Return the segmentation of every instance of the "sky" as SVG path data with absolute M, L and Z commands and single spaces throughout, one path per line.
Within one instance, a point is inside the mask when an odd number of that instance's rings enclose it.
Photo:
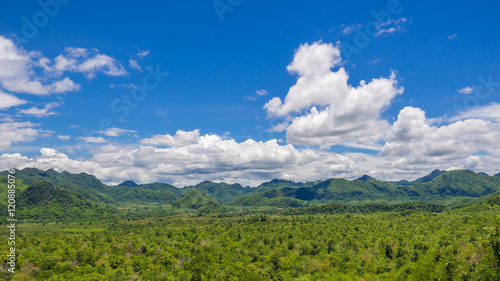
M 398 0 L 380 1 L 255 1 L 240 0 L 190 1 L 100 1 L 43 0 L 39 1 L 1 1 L 0 10 L 0 169 L 32 167 L 77 173 L 86 172 L 111 185 L 130 179 L 139 183 L 166 182 L 180 187 L 208 180 L 255 186 L 275 178 L 300 181 L 340 178 L 354 179 L 366 174 L 381 180 L 416 179 L 435 170 L 469 169 L 494 175 L 500 171 L 500 34 L 499 2 L 495 1 L 464 5 L 448 2 Z

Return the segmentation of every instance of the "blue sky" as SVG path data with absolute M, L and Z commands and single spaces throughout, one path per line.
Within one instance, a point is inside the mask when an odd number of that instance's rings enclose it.
M 30 3 L 11 1 L 0 4 L 0 132 L 3 136 L 0 146 L 0 168 L 33 166 L 75 172 L 87 171 L 112 184 L 131 178 L 139 182 L 164 181 L 180 185 L 206 180 L 239 182 L 254 185 L 277 177 L 301 181 L 334 177 L 354 178 L 366 173 L 381 179 L 415 178 L 435 169 L 470 169 L 492 173 L 499 172 L 500 147 L 494 139 L 499 135 L 500 37 L 497 2 L 491 1 L 467 6 L 427 1 L 385 1 L 319 2 L 289 1 L 285 4 L 260 1 L 141 2 L 44 0 Z

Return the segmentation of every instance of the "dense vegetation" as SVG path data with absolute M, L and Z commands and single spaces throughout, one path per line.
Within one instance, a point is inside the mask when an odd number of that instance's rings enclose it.
M 51 170 L 25 169 L 17 172 L 16 192 L 18 224 L 16 242 L 18 261 L 15 275 L 7 274 L 5 265 L 7 253 L 4 249 L 0 279 L 25 280 L 500 280 L 500 177 L 477 174 L 471 171 L 436 171 L 416 181 L 391 183 L 364 176 L 352 181 L 341 179 L 302 183 L 282 180 L 274 180 L 254 188 L 233 184 L 206 182 L 180 189 L 165 183 L 139 184 L 128 180 L 117 186 L 107 186 L 89 174 L 73 174 Z M 6 195 L 7 181 L 4 171 L 0 176 L 0 190 Z M 0 202 L 0 208 L 6 210 L 5 202 Z M 4 219 L 0 226 L 6 228 Z
M 263 212 L 251 215 L 231 214 L 182 215 L 126 221 L 122 220 L 97 223 L 79 223 L 40 225 L 25 225 L 19 230 L 18 241 L 19 256 L 18 271 L 12 280 L 296 280 L 496 280 L 500 277 L 498 269 L 500 238 L 498 226 L 492 220 L 499 212 L 482 205 L 475 205 L 437 213 L 421 211 L 386 212 L 370 214 L 267 215 Z

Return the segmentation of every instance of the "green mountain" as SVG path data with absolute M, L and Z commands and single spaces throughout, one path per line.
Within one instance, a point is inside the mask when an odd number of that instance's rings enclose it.
M 195 189 L 201 190 L 221 203 L 227 203 L 232 201 L 244 195 L 251 193 L 255 191 L 255 189 L 248 187 L 243 187 L 239 184 L 216 183 L 208 181 L 204 181 L 194 186 L 187 186 L 182 189 L 183 192 L 189 191 Z
M 112 191 L 110 194 L 117 202 L 138 203 L 136 204 L 144 203 L 151 203 L 170 204 L 177 200 L 181 194 L 181 190 L 169 184 L 163 183 L 137 184 L 135 182 L 128 180 L 117 186 L 113 187 Z
M 132 180 L 128 180 L 126 181 L 125 181 L 118 185 L 118 186 L 129 187 L 136 187 L 139 185 L 137 184 L 133 181 Z
M 86 217 L 89 218 L 98 216 L 104 213 L 115 212 L 113 208 L 92 202 L 80 195 L 61 188 L 54 187 L 51 183 L 44 181 L 33 182 L 26 190 L 20 192 L 16 206 L 18 213 L 15 215 L 22 219 L 31 219 L 42 220 L 47 219 L 54 220 L 73 219 Z
M 111 203 L 115 200 L 110 196 L 112 193 L 112 188 L 104 184 L 95 177 L 95 176 L 84 173 L 76 174 L 72 174 L 65 171 L 60 173 L 52 169 L 44 171 L 34 168 L 24 168 L 26 169 L 16 171 L 15 175 L 17 180 L 21 180 L 24 184 L 29 185 L 38 181 L 46 181 L 57 187 L 79 194 L 88 199 L 97 202 Z M 0 173 L 3 176 L 7 175 L 7 171 L 5 171 Z
M 500 173 L 498 173 L 493 176 L 500 176 Z
M 428 175 L 415 181 L 408 185 L 401 185 L 380 181 L 366 175 L 351 181 L 344 179 L 330 179 L 308 187 L 288 187 L 276 188 L 242 197 L 232 202 L 233 205 L 247 206 L 252 204 L 265 205 L 271 202 L 267 199 L 280 198 L 292 198 L 304 201 L 323 203 L 335 202 L 352 204 L 376 202 L 398 202 L 419 201 L 436 203 L 440 202 L 452 205 L 464 202 L 471 202 L 479 200 L 483 197 L 500 192 L 500 177 L 493 177 L 475 173 L 469 170 L 464 170 L 444 172 L 437 170 Z
M 445 172 L 430 182 L 415 184 L 412 188 L 411 192 L 416 192 L 415 197 L 424 198 L 431 200 L 433 198 L 445 200 L 457 197 L 471 197 L 476 198 L 494 193 L 500 191 L 500 178 L 475 173 L 469 170 L 457 170 Z
M 295 182 L 287 180 L 275 179 L 269 182 L 263 183 L 257 187 L 256 187 L 255 191 L 258 192 L 263 192 L 272 189 L 282 188 L 286 187 L 293 188 L 298 188 L 304 186 L 304 184 L 300 182 Z
M 197 209 L 205 211 L 218 210 L 223 208 L 221 204 L 216 200 L 208 195 L 201 189 L 193 189 L 186 192 L 177 200 L 173 204 L 174 207 L 181 208 Z
M 307 187 L 313 186 L 321 182 L 322 181 L 306 182 L 307 183 L 289 181 L 289 180 L 274 179 L 273 181 L 263 183 L 257 187 L 255 188 L 255 192 L 263 192 L 272 189 L 277 189 L 286 187 L 290 188 L 294 188 Z
M 446 171 L 441 170 L 437 169 L 433 171 L 430 174 L 423 177 L 410 182 L 410 181 L 405 180 L 401 180 L 396 182 L 390 182 L 398 185 L 413 185 L 417 183 L 418 183 L 430 182 L 431 181 L 440 175 L 446 172 Z
M 113 198 L 118 202 L 123 202 L 140 204 L 143 203 L 149 203 L 170 204 L 179 199 L 178 195 L 168 190 L 155 190 L 149 189 L 142 187 L 117 187 L 112 194 Z
M 479 201 L 487 197 L 500 194 L 500 175 L 490 176 L 468 170 L 445 171 L 435 170 L 430 174 L 414 181 L 385 182 L 366 175 L 354 180 L 338 179 L 303 183 L 277 179 L 262 184 L 256 188 L 244 187 L 239 184 L 216 183 L 207 181 L 191 186 L 180 188 L 164 183 L 138 184 L 132 181 L 126 181 L 119 185 L 112 187 L 104 184 L 93 176 L 85 173 L 74 174 L 52 170 L 44 171 L 32 168 L 27 168 L 15 172 L 18 192 L 22 192 L 37 181 L 45 181 L 55 188 L 63 190 L 94 203 L 119 204 L 129 203 L 140 204 L 152 203 L 169 204 L 183 208 L 219 208 L 221 204 L 230 204 L 236 206 L 261 206 L 294 207 L 310 205 L 311 203 L 326 204 L 335 202 L 349 204 L 383 203 L 385 202 L 400 203 L 412 201 L 420 201 L 430 203 L 443 203 L 449 205 L 456 205 L 462 203 Z M 7 171 L 0 173 L 0 191 L 6 191 L 6 181 Z M 33 202 L 27 201 L 30 206 Z

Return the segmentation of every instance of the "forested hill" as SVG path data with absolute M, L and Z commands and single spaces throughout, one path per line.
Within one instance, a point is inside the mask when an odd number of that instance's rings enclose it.
M 202 182 L 196 185 L 181 188 L 165 183 L 138 184 L 129 180 L 117 186 L 109 186 L 98 180 L 95 176 L 84 173 L 74 174 L 67 172 L 58 172 L 52 169 L 45 171 L 33 168 L 27 168 L 15 172 L 19 186 L 24 188 L 38 181 L 44 181 L 56 187 L 70 192 L 92 202 L 112 204 L 120 204 L 124 203 L 143 204 L 155 203 L 162 204 L 174 204 L 174 206 L 187 206 L 185 202 L 191 202 L 193 197 L 212 206 L 218 206 L 216 203 L 238 206 L 261 206 L 294 207 L 306 206 L 312 203 L 324 204 L 333 202 L 351 204 L 376 203 L 400 203 L 414 201 L 452 205 L 469 202 L 474 202 L 492 195 L 500 193 L 500 179 L 499 175 L 491 176 L 467 170 L 444 171 L 436 170 L 422 178 L 412 181 L 385 182 L 366 175 L 354 180 L 336 179 L 303 183 L 277 179 L 262 184 L 256 187 L 244 187 L 239 184 L 216 183 L 208 181 Z M 186 191 L 201 190 L 203 194 L 195 192 L 190 194 L 185 200 Z M 0 179 L 4 179 L 7 173 L 0 171 Z M 6 184 L 1 181 L 0 188 Z M 190 204 L 199 208 L 199 204 Z

